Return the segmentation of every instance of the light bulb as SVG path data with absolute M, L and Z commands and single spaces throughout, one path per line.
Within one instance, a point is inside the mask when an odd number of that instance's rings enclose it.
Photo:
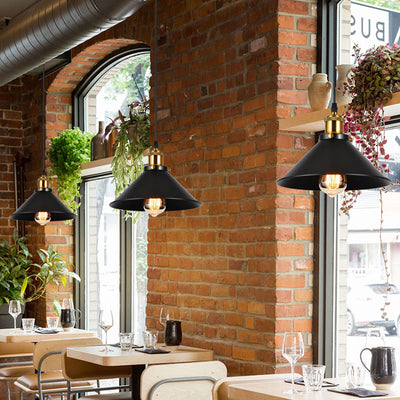
M 34 218 L 37 223 L 42 226 L 46 225 L 47 223 L 51 221 L 51 213 L 46 211 L 39 211 L 35 213 L 35 217 Z
M 144 209 L 150 216 L 155 217 L 161 214 L 165 211 L 166 208 L 165 199 L 159 198 L 147 198 L 144 202 Z
M 321 190 L 329 196 L 333 197 L 341 193 L 346 189 L 347 185 L 346 175 L 336 174 L 326 174 L 320 176 L 319 181 L 319 186 Z

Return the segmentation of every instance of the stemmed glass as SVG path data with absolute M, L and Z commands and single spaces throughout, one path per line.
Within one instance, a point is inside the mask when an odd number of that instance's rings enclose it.
M 16 320 L 19 314 L 21 314 L 21 305 L 19 301 L 17 300 L 11 300 L 9 303 L 9 314 L 13 317 L 14 321 L 14 334 L 16 331 Z
M 113 325 L 113 315 L 111 310 L 109 309 L 101 309 L 99 313 L 98 325 L 105 333 L 105 347 L 103 351 L 113 351 L 108 345 L 108 336 L 107 338 L 108 331 Z
M 160 311 L 159 321 L 162 327 L 163 326 L 165 328 L 166 321 L 169 320 L 169 312 L 162 307 Z
M 291 385 L 291 389 L 283 393 L 286 394 L 294 394 L 299 393 L 294 386 L 294 367 L 296 363 L 304 354 L 304 344 L 302 334 L 299 332 L 285 332 L 282 347 L 282 353 L 283 357 L 289 361 L 291 368 L 292 379 Z

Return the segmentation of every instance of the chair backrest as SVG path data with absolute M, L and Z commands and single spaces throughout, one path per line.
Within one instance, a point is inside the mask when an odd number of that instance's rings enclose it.
M 1 342 L 0 345 L 0 358 L 6 357 L 21 356 L 27 356 L 32 355 L 34 347 L 34 343 L 9 343 Z
M 227 370 L 224 364 L 219 361 L 208 361 L 202 362 L 170 364 L 152 365 L 144 370 L 141 377 L 141 400 L 161 399 L 166 400 L 185 400 L 189 399 L 204 400 L 212 400 L 212 389 L 216 381 L 227 376 Z
M 70 346 L 91 345 L 98 345 L 102 344 L 101 339 L 94 337 L 88 338 L 61 339 L 53 340 L 47 340 L 36 343 L 33 353 L 33 364 L 35 369 L 39 371 L 39 364 L 41 363 L 41 369 L 43 371 L 53 371 L 62 369 L 62 354 L 63 350 Z M 58 353 L 47 357 L 41 362 L 41 361 L 43 357 L 53 352 Z
M 119 378 L 127 378 L 131 376 L 131 366 L 103 366 L 80 360 L 67 357 L 67 352 L 65 349 L 62 354 L 62 369 L 64 377 L 69 381 L 112 379 Z M 100 344 L 101 342 L 99 338 Z
M 227 377 L 222 379 L 217 382 L 213 388 L 213 400 L 228 400 L 228 391 L 230 385 L 235 384 L 256 381 L 282 381 L 290 376 L 287 374 L 268 374 L 266 375 L 257 375 L 241 376 Z

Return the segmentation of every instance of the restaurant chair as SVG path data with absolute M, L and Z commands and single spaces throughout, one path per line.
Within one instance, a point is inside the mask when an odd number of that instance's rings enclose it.
M 7 400 L 11 400 L 11 394 L 19 392 L 13 392 L 10 385 L 21 376 L 27 374 L 34 373 L 32 359 L 34 344 L 32 343 L 0 343 L 0 381 L 5 383 L 6 391 L 6 396 Z M 30 357 L 30 361 L 26 359 Z
M 72 346 L 89 345 L 102 345 L 102 341 L 99 338 L 94 337 L 90 338 L 60 339 L 40 341 L 36 344 L 33 351 L 33 361 L 34 373 L 24 375 L 18 378 L 14 383 L 20 390 L 20 399 L 22 400 L 25 395 L 34 396 L 41 400 L 54 394 L 62 395 L 67 393 L 67 382 L 62 372 L 62 351 L 68 347 Z M 75 391 L 85 392 L 96 385 L 93 381 L 84 380 L 82 381 L 74 381 L 71 385 Z
M 268 374 L 264 375 L 254 375 L 242 376 L 226 377 L 218 381 L 214 386 L 212 391 L 213 395 L 212 400 L 228 400 L 228 396 L 229 386 L 233 384 L 237 384 L 244 383 L 262 381 L 274 381 L 281 382 L 285 379 L 291 378 L 291 375 L 285 374 Z
M 207 361 L 205 362 L 197 362 L 170 364 L 152 365 L 146 368 L 141 375 L 141 383 L 140 396 L 141 400 L 152 400 L 156 398 L 164 400 L 186 400 L 190 399 L 203 400 L 212 400 L 212 390 L 215 383 L 219 380 L 227 376 L 227 370 L 225 365 L 219 361 Z
M 129 385 L 123 384 L 104 387 L 100 387 L 100 381 L 112 379 L 130 378 L 131 374 L 131 366 L 103 366 L 88 362 L 68 357 L 67 356 L 67 352 L 65 349 L 62 354 L 62 370 L 64 377 L 67 381 L 67 400 L 73 395 L 80 392 L 79 389 L 74 388 L 72 383 L 84 380 L 89 380 L 96 381 L 97 383 L 96 387 L 92 387 L 89 391 L 96 391 L 97 394 L 81 396 L 79 400 L 130 400 L 131 396 L 131 391 L 112 393 L 100 393 L 104 391 L 129 389 Z

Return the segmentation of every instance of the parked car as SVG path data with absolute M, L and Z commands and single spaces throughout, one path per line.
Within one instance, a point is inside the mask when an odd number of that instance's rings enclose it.
M 399 325 L 400 323 L 400 290 L 396 285 L 390 284 L 390 290 L 388 296 L 388 304 L 386 307 L 387 318 L 382 318 L 382 309 L 384 305 L 384 296 L 386 292 L 386 286 L 383 282 L 379 284 L 370 284 L 354 286 L 349 289 L 347 296 L 347 335 L 351 335 L 356 333 L 358 329 L 370 326 L 381 326 L 385 328 L 389 334 L 395 334 L 400 331 Z

